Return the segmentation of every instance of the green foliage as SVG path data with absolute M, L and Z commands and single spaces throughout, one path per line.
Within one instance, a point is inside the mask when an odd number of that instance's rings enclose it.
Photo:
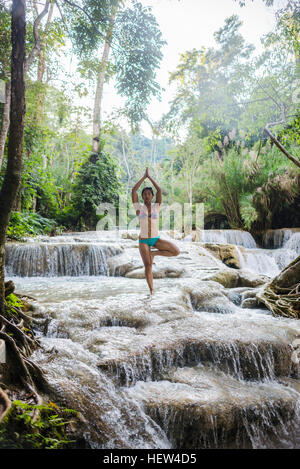
M 116 80 L 116 88 L 121 96 L 126 98 L 125 107 L 119 112 L 128 118 L 134 131 L 140 122 L 146 118 L 145 110 L 152 97 L 160 97 L 160 86 L 155 80 L 157 69 L 162 58 L 161 49 L 166 42 L 162 38 L 156 19 L 152 13 L 150 7 L 145 7 L 135 0 L 131 2 L 131 7 L 126 7 L 124 1 L 118 0 L 103 1 L 93 0 L 82 0 L 79 8 L 65 4 L 64 7 L 68 13 L 68 20 L 70 27 L 70 32 L 74 49 L 80 60 L 79 69 L 82 76 L 94 81 L 101 66 L 99 62 L 99 47 L 103 46 L 108 34 L 114 61 L 109 62 L 106 72 L 106 80 L 115 74 Z
M 291 164 L 277 148 L 269 144 L 260 149 L 258 144 L 249 151 L 244 144 L 238 149 L 223 149 L 222 157 L 211 157 L 209 165 L 202 166 L 200 170 L 201 192 L 197 192 L 199 199 L 207 204 L 207 210 L 215 210 L 226 215 L 231 227 L 251 229 L 262 218 L 268 219 L 269 229 L 275 221 L 271 214 L 264 212 L 270 204 L 263 208 L 258 202 L 258 195 L 263 187 L 273 179 L 278 181 L 282 180 L 284 188 L 297 186 L 293 182 L 293 176 L 287 177 L 287 167 L 293 169 Z M 292 200 L 285 191 L 285 201 Z M 271 195 L 276 206 L 275 193 Z M 288 201 L 285 208 L 288 213 Z
M 28 211 L 22 212 L 12 212 L 7 232 L 8 237 L 15 240 L 22 241 L 24 237 L 29 235 L 48 234 L 55 228 L 58 230 L 61 228 L 56 226 L 56 221 L 49 219 L 43 217 L 37 213 L 32 212 Z
M 198 47 L 181 54 L 178 66 L 170 76 L 170 81 L 178 86 L 169 113 L 154 125 L 153 138 L 149 139 L 136 132 L 139 121 L 147 119 L 146 107 L 152 97 L 160 97 L 155 74 L 161 59 L 164 42 L 151 9 L 134 0 L 128 3 L 121 0 L 79 0 L 74 7 L 67 2 L 60 2 L 63 21 L 55 4 L 53 17 L 46 28 L 46 17 L 39 28 L 42 41 L 45 72 L 42 80 L 35 79 L 40 58 L 36 59 L 26 77 L 26 112 L 22 182 L 15 208 L 21 211 L 12 214 L 7 236 L 19 240 L 26 236 L 60 230 L 55 224 L 62 224 L 69 228 L 94 229 L 99 218 L 95 213 L 100 202 L 113 202 L 116 206 L 122 180 L 128 191 L 148 164 L 163 189 L 164 202 L 205 202 L 205 209 L 226 215 L 232 227 L 252 228 L 260 224 L 270 228 L 279 217 L 288 226 L 291 219 L 297 220 L 297 179 L 291 170 L 291 163 L 268 140 L 262 128 L 268 123 L 281 120 L 283 108 L 287 122 L 272 129 L 282 144 L 297 158 L 299 154 L 300 128 L 297 93 L 299 74 L 299 6 L 297 0 L 289 0 L 275 11 L 277 28 L 262 38 L 263 52 L 254 57 L 253 48 L 241 35 L 241 22 L 237 15 L 230 15 L 215 33 L 216 47 Z M 108 136 L 98 155 L 91 154 L 92 137 L 86 130 L 92 119 L 91 109 L 74 103 L 77 97 L 87 96 L 95 84 L 101 65 L 101 52 L 110 26 L 112 31 L 110 59 L 106 66 L 105 82 L 115 75 L 117 91 L 127 100 L 122 111 L 131 122 L 133 132 L 129 134 L 117 126 L 114 114 L 101 124 L 101 135 Z M 10 72 L 10 15 L 0 4 L 0 79 L 8 80 Z M 62 48 L 66 42 L 67 34 L 79 59 L 78 75 L 61 74 Z M 28 4 L 26 45 L 28 53 L 34 45 L 33 26 L 36 10 Z M 177 138 L 177 145 L 169 138 L 157 136 L 159 130 Z M 7 161 L 5 152 L 0 175 L 1 186 Z M 263 0 L 266 5 L 273 5 L 273 0 Z M 0 128 L 3 107 L 0 103 Z M 239 0 L 242 5 L 251 0 Z
M 254 226 L 261 231 L 270 228 L 280 228 L 283 226 L 298 227 L 300 223 L 300 213 L 299 209 L 300 203 L 300 174 L 297 168 L 290 165 L 286 167 L 277 168 L 275 172 L 270 172 L 269 176 L 261 186 L 257 190 L 253 197 L 253 205 L 258 214 L 257 220 L 254 222 Z
M 214 33 L 218 48 L 207 48 L 193 49 L 182 54 L 177 68 L 170 76 L 170 82 L 177 83 L 177 91 L 169 112 L 163 119 L 166 123 L 171 123 L 178 127 L 197 119 L 206 131 L 206 136 L 218 130 L 238 127 L 241 110 L 238 103 L 244 100 L 248 93 L 254 71 L 251 61 L 254 46 L 246 43 L 240 33 L 241 23 L 237 15 L 233 15 L 225 20 L 225 25 Z
M 51 402 L 43 405 L 30 405 L 18 400 L 14 400 L 11 408 L 0 425 L 0 449 L 65 449 L 70 448 L 75 441 L 69 439 L 67 431 L 68 426 L 74 417 L 78 415 L 76 411 L 71 409 L 61 408 Z M 35 411 L 39 411 L 38 418 L 34 420 L 33 416 Z
M 121 96 L 126 97 L 125 114 L 128 117 L 134 130 L 140 121 L 146 118 L 145 109 L 153 97 L 160 97 L 160 85 L 155 81 L 156 71 L 162 58 L 161 48 L 166 43 L 162 38 L 156 19 L 151 12 L 151 7 L 144 7 L 141 3 L 134 1 L 132 8 L 128 8 L 119 12 L 116 23 L 116 29 L 115 34 L 122 52 L 113 50 L 115 61 L 115 65 L 117 72 L 116 76 L 117 80 L 116 85 L 117 89 Z
M 110 23 L 110 18 L 116 8 L 120 7 L 125 3 L 121 0 L 94 0 L 83 0 L 77 3 L 81 8 L 65 3 L 64 7 L 67 14 L 67 19 L 69 26 L 69 30 L 74 50 L 80 58 L 88 57 L 98 50 L 102 43 Z
M 254 206 L 253 205 L 252 194 L 244 194 L 239 197 L 239 199 L 240 211 L 244 226 L 247 230 L 250 230 L 253 223 L 257 220 L 259 215 L 258 214 Z
M 21 307 L 23 306 L 23 302 L 15 295 L 12 293 L 6 297 L 6 303 L 8 307 Z
M 10 34 L 11 20 L 9 12 L 5 10 L 3 6 L 0 3 L 0 79 L 8 78 L 9 74 L 9 66 L 11 50 L 10 39 Z
M 18 312 L 16 308 L 21 308 L 24 306 L 23 303 L 15 294 L 12 293 L 5 297 L 5 299 L 6 313 L 9 315 L 13 315 L 18 314 Z
M 103 141 L 100 150 L 98 154 L 92 153 L 88 159 L 83 163 L 75 179 L 72 189 L 71 208 L 67 207 L 62 216 L 62 220 L 64 220 L 64 215 L 71 218 L 73 224 L 79 228 L 83 228 L 96 229 L 96 224 L 100 217 L 95 214 L 99 204 L 103 202 L 108 202 L 117 205 L 118 197 L 121 186 L 119 181 L 117 164 L 109 154 L 103 150 Z
M 298 147 L 300 144 L 300 114 L 298 110 L 298 115 L 290 124 L 285 126 L 285 127 L 279 134 L 279 138 L 283 145 L 296 143 Z M 295 149 L 297 152 L 296 148 L 295 146 Z

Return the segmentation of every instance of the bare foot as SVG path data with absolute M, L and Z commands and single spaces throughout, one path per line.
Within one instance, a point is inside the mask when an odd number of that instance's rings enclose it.
M 151 300 L 154 293 L 154 290 L 152 290 L 152 292 L 151 290 L 147 296 L 146 295 L 146 300 Z

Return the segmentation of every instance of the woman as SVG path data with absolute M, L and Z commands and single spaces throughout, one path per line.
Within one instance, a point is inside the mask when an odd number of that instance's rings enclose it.
M 160 239 L 158 234 L 159 212 L 162 199 L 162 190 L 149 174 L 148 168 L 147 167 L 145 173 L 143 176 L 132 189 L 132 199 L 135 210 L 140 222 L 139 249 L 145 268 L 145 275 L 152 296 L 153 292 L 153 277 L 152 270 L 153 258 L 158 255 L 170 257 L 173 256 L 177 256 L 180 252 L 176 245 L 168 241 Z M 152 187 L 145 187 L 142 191 L 142 198 L 145 204 L 139 203 L 137 191 L 142 183 L 148 177 L 157 191 L 156 196 L 156 200 L 154 204 L 152 202 L 154 195 Z M 155 246 L 157 251 L 151 251 L 150 247 Z

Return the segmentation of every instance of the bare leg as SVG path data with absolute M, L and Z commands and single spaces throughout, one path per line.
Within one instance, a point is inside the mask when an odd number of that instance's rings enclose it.
M 139 243 L 139 249 L 145 268 L 145 275 L 150 291 L 151 295 L 154 292 L 153 287 L 153 281 L 152 266 L 152 262 L 150 254 L 150 248 L 147 244 L 143 243 Z
M 166 240 L 163 240 L 159 239 L 155 244 L 155 248 L 159 249 L 156 251 L 152 251 L 150 254 L 152 258 L 153 259 L 155 255 L 156 256 L 160 256 L 171 257 L 177 256 L 180 252 L 177 246 L 173 243 Z
M 153 265 L 154 264 L 155 266 L 154 258 L 154 254 L 152 253 L 156 251 L 152 251 L 151 250 L 150 248 L 150 253 L 151 265 Z

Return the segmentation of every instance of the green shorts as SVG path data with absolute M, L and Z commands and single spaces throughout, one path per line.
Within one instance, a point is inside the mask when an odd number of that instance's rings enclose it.
M 148 245 L 152 247 L 153 246 L 154 246 L 157 241 L 160 237 L 159 235 L 158 237 L 143 239 L 144 240 L 139 240 L 140 243 L 143 243 Z

